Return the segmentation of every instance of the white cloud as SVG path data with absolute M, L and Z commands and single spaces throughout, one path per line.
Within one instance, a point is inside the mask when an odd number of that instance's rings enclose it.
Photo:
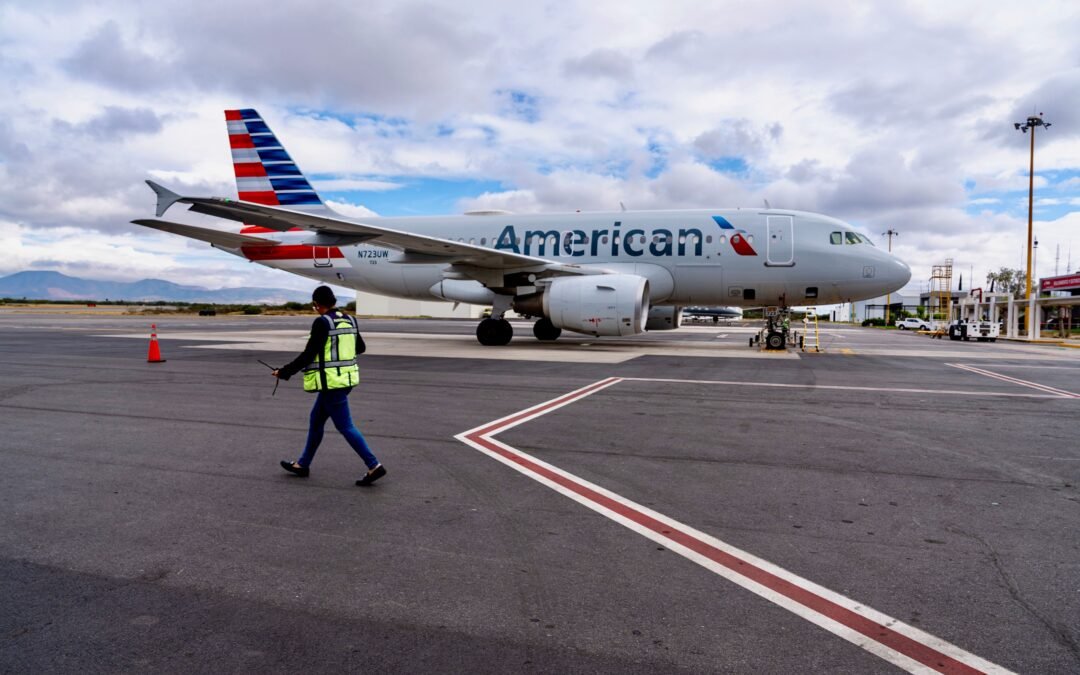
M 371 210 L 361 205 L 352 204 L 344 201 L 327 200 L 326 203 L 330 208 L 347 217 L 360 219 L 373 216 L 379 215 Z
M 402 184 L 386 181 L 345 178 L 334 179 L 312 180 L 313 185 L 317 191 L 323 192 L 344 191 L 374 191 L 381 192 L 395 190 L 401 188 Z
M 609 49 L 596 49 L 579 58 L 567 60 L 564 64 L 564 72 L 571 77 L 602 78 L 609 78 L 616 81 L 627 81 L 632 79 L 634 67 L 633 61 L 625 55 L 615 50 Z
M 141 181 L 153 177 L 189 194 L 235 195 L 222 109 L 256 106 L 321 191 L 392 190 L 417 178 L 500 180 L 508 189 L 462 200 L 461 208 L 503 208 L 515 211 L 678 207 L 770 204 L 828 212 L 875 234 L 894 225 L 903 231 L 899 250 L 917 265 L 949 255 L 982 266 L 1014 265 L 1024 224 L 1000 213 L 970 215 L 965 208 L 1027 208 L 1012 201 L 1027 188 L 1028 139 L 1010 125 L 1038 106 L 1055 125 L 1037 136 L 1037 169 L 1078 170 L 1080 109 L 1080 7 L 1049 0 L 1036 12 L 1016 3 L 961 1 L 942 4 L 921 0 L 863 5 L 779 2 L 649 3 L 600 0 L 514 6 L 483 0 L 442 7 L 410 2 L 326 0 L 316 12 L 247 0 L 232 2 L 86 3 L 58 2 L 0 4 L 0 175 L 0 205 L 6 265 L 98 265 L 103 275 L 127 274 L 114 260 L 127 259 L 131 275 L 164 276 L 206 268 L 214 279 L 290 279 L 217 253 L 135 230 L 127 221 L 150 214 L 154 197 Z M 1038 174 L 1037 197 L 1044 206 L 1079 208 L 1076 176 L 1051 185 Z M 713 171 L 706 161 L 740 158 L 748 169 L 736 176 Z M 1066 247 L 1076 231 L 1053 221 L 1039 226 Z M 357 218 L 374 215 L 363 206 L 335 201 L 334 207 Z M 513 93 L 528 95 L 523 116 Z

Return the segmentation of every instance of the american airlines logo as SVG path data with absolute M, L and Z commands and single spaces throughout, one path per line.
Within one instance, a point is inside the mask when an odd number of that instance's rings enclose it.
M 730 238 L 731 245 L 737 254 L 745 256 L 756 256 L 757 254 L 752 245 L 752 236 L 748 235 L 744 230 L 736 230 L 734 226 L 726 219 L 721 216 L 713 216 L 713 219 L 722 230 L 729 230 L 734 231 Z

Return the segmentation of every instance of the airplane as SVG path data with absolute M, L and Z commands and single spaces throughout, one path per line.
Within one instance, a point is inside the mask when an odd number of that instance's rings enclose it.
M 737 319 L 742 317 L 741 312 L 730 307 L 716 307 L 690 306 L 683 308 L 683 316 L 688 317 L 699 317 L 712 318 L 714 323 L 717 323 L 721 320 Z
M 157 196 L 156 219 L 134 219 L 135 224 L 196 239 L 244 259 L 327 283 L 388 296 L 491 306 L 492 310 L 476 327 L 477 341 L 486 346 L 508 345 L 514 332 L 505 315 L 510 309 L 535 321 L 532 332 L 540 341 L 556 340 L 564 330 L 591 336 L 623 336 L 679 328 L 684 305 L 764 306 L 823 305 L 876 297 L 898 290 L 910 280 L 911 270 L 903 261 L 878 248 L 846 222 L 824 215 L 776 208 L 631 211 L 519 214 L 491 209 L 450 216 L 349 218 L 329 209 L 256 109 L 224 111 L 239 198 L 183 196 L 148 179 Z M 188 204 L 190 211 L 244 223 L 238 234 L 159 219 L 176 203 Z

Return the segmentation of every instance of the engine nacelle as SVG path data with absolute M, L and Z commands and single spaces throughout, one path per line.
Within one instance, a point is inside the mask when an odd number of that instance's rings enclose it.
M 660 306 L 658 307 L 651 307 L 648 312 L 647 319 L 645 326 L 645 331 L 675 330 L 681 326 L 682 307 Z
M 515 298 L 514 310 L 527 315 L 547 317 L 555 327 L 594 336 L 624 336 L 644 332 L 649 306 L 649 293 L 648 280 L 640 276 L 627 274 L 609 274 L 574 277 L 561 277 L 553 279 L 541 293 Z

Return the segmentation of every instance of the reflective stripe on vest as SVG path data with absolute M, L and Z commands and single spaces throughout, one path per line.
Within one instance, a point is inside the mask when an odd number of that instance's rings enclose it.
M 356 360 L 356 350 L 358 330 L 355 318 L 334 312 L 329 312 L 321 317 L 328 322 L 330 330 L 324 348 L 313 362 L 304 368 L 304 389 L 310 392 L 351 387 L 357 385 L 359 372 Z

